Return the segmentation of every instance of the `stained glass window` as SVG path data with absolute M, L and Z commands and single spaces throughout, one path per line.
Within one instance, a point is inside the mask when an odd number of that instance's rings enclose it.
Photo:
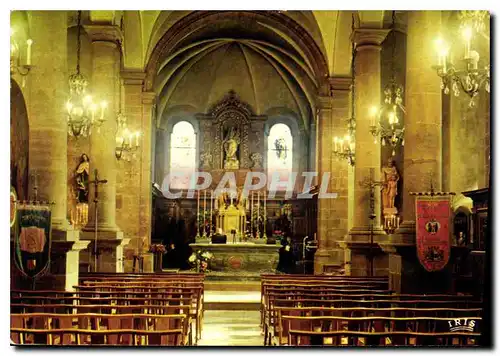
M 174 125 L 171 136 L 170 149 L 170 187 L 176 189 L 186 189 L 189 187 L 190 177 L 194 172 L 196 167 L 196 138 L 193 126 L 188 121 L 180 121 Z
M 268 140 L 267 164 L 269 181 L 274 173 L 279 173 L 280 181 L 288 181 L 288 178 L 292 171 L 293 138 L 289 127 L 286 124 L 280 123 L 272 126 L 269 133 Z M 280 184 L 279 190 L 284 190 L 287 184 Z

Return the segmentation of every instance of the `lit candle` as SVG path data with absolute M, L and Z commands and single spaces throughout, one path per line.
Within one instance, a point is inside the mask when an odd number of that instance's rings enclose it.
M 200 192 L 198 189 L 197 194 L 197 212 L 198 220 L 199 222 L 200 208 Z
M 258 191 L 257 194 L 257 223 L 260 216 L 260 191 Z
M 214 194 L 213 190 L 211 190 L 210 205 L 210 226 L 212 223 L 213 208 L 214 198 Z
M 263 194 L 264 206 L 264 220 L 266 219 L 267 213 L 266 215 L 267 210 L 266 205 L 266 193 L 264 190 Z
M 465 59 L 471 58 L 470 57 L 470 49 L 472 34 L 472 29 L 471 27 L 467 27 L 463 29 L 463 34 L 465 41 Z
M 334 152 L 337 152 L 338 150 L 338 146 L 337 148 L 338 142 L 338 138 L 336 137 L 334 137 Z
M 102 103 L 101 101 L 101 118 L 99 119 L 103 120 L 104 118 L 104 113 L 107 106 L 107 102 L 103 101 Z
M 140 132 L 136 132 L 136 139 L 135 144 L 137 148 L 139 145 L 139 140 Z
M 253 217 L 254 199 L 254 193 L 252 190 L 251 198 L 250 215 L 251 215 L 250 218 L 251 222 L 250 220 L 252 237 L 253 237 Z
M 208 191 L 204 190 L 204 211 L 203 215 L 205 218 L 207 208 L 206 204 L 207 192 Z
M 27 54 L 26 65 L 31 65 L 31 48 L 33 41 L 30 39 L 28 39 L 27 42 Z

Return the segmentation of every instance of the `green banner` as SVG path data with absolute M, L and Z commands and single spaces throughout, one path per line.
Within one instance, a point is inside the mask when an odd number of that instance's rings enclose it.
M 51 211 L 49 206 L 42 205 L 18 204 L 15 225 L 15 262 L 18 269 L 25 275 L 32 278 L 35 278 L 46 271 L 49 266 L 50 262 L 51 230 Z

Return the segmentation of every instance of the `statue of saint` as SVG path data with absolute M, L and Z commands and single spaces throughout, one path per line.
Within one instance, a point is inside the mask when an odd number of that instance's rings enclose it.
M 204 152 L 200 155 L 201 167 L 203 169 L 210 169 L 211 167 L 212 159 L 212 155 L 211 153 L 207 151 L 208 152 Z
M 243 194 L 243 189 L 239 188 L 237 188 L 238 199 L 237 203 L 237 207 L 241 210 L 246 210 L 248 207 L 248 199 Z
M 395 165 L 395 162 L 390 158 L 388 161 L 388 165 L 382 169 L 384 183 L 382 191 L 382 201 L 384 209 L 391 209 L 396 207 L 394 205 L 395 199 L 398 193 L 397 190 L 397 186 L 400 176 Z
M 88 203 L 88 199 L 89 189 L 88 185 L 89 179 L 89 158 L 85 153 L 81 155 L 80 163 L 77 168 L 76 173 L 77 203 Z
M 224 169 L 239 169 L 239 161 L 236 154 L 239 146 L 240 142 L 239 132 L 237 128 L 231 127 L 226 137 L 223 142 L 223 146 L 226 156 L 224 162 Z
M 260 153 L 256 152 L 255 151 L 250 157 L 253 163 L 253 164 L 252 168 L 257 169 L 261 169 L 262 167 L 262 156 Z

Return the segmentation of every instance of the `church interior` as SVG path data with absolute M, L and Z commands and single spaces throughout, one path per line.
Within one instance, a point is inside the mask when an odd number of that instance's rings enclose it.
M 10 329 L 11 345 L 221 346 L 482 347 L 491 343 L 489 262 L 490 130 L 490 13 L 486 11 L 339 11 L 335 10 L 291 11 L 72 11 L 12 11 L 10 17 Z

